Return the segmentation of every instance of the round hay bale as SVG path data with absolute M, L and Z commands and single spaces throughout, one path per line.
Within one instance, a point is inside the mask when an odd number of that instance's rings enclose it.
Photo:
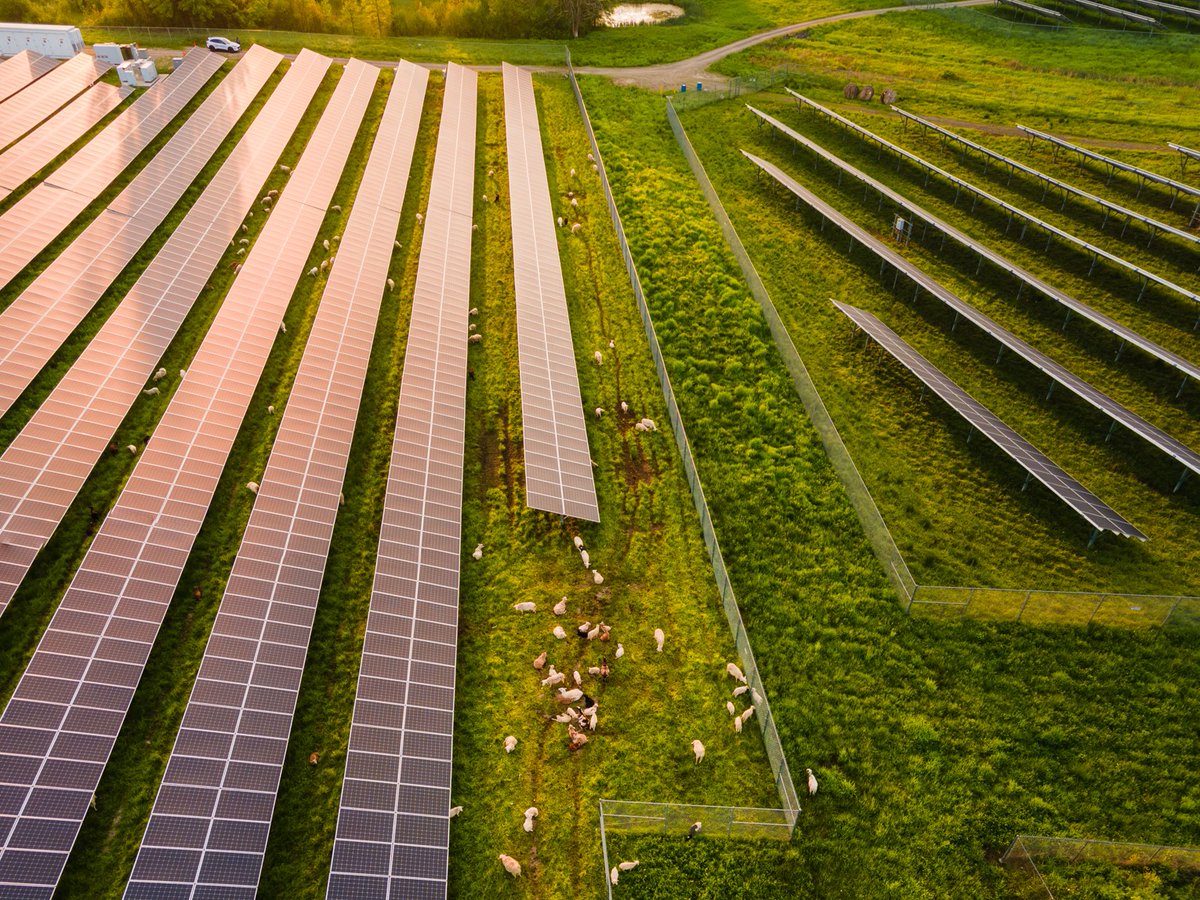
M 890 106 L 898 100 L 897 93 L 894 89 L 888 88 L 883 91 L 881 97 L 883 103 Z
M 858 86 L 853 83 L 847 83 L 844 88 L 843 92 L 845 99 L 855 99 L 858 94 Z
M 858 100 L 870 101 L 874 95 L 874 88 L 870 85 L 865 85 L 858 91 Z

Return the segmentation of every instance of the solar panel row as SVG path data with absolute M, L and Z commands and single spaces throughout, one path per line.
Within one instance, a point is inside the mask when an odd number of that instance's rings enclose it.
M 112 66 L 85 54 L 78 54 L 0 104 L 0 149 L 6 148 L 100 78 Z
M 0 458 L 0 613 L 6 606 L 39 550 L 45 544 L 151 374 L 255 201 L 257 193 L 292 134 L 330 64 L 325 58 L 303 52 L 213 179 L 127 295 L 49 397 Z
M 1138 221 L 1150 229 L 1152 238 L 1155 232 L 1163 232 L 1200 246 L 1200 236 L 1161 222 L 1094 194 L 1073 186 L 979 144 L 921 117 L 892 106 L 891 109 L 900 115 L 907 121 L 911 121 L 937 133 L 983 155 L 986 160 L 994 160 L 1008 166 L 1011 171 L 1020 171 L 1041 181 L 1046 185 L 1063 191 L 1063 207 L 1071 194 L 1096 204 L 1106 211 L 1103 226 L 1107 224 L 1108 214 L 1113 213 L 1125 217 L 1126 221 Z
M 873 315 L 855 307 L 833 301 L 835 306 L 980 432 L 1099 531 L 1108 531 L 1124 536 L 1146 540 L 1145 535 L 1072 477 L 984 406 L 974 399 Z
M 1091 0 L 1057 0 L 1063 3 L 1095 12 L 1151 27 L 1159 27 L 1162 23 L 1151 17 L 1132 12 L 1128 10 Z
M 97 534 L 0 719 L 0 834 L 0 892 L 25 898 L 50 898 L 98 783 L 253 392 L 344 162 L 333 157 L 330 146 L 311 146 L 255 245 L 147 448 Z M 305 50 L 254 123 L 264 122 L 233 166 L 262 177 L 298 123 L 330 63 Z M 234 204 L 212 211 L 212 222 L 184 221 L 175 234 L 197 244 L 205 228 L 232 232 L 245 214 L 244 206 Z M 230 808 L 249 808 L 256 802 L 251 774 L 245 792 L 228 800 Z M 225 183 L 235 193 L 249 194 L 254 184 Z
M 1167 2 L 1160 0 L 1126 0 L 1131 4 L 1147 9 L 1151 9 L 1160 14 L 1171 15 L 1193 19 L 1200 19 L 1200 9 Z
M 560 515 L 600 521 L 562 273 L 531 73 L 505 63 L 503 70 L 513 248 L 527 504 L 531 507 Z
M 1067 18 L 1060 12 L 1020 0 L 997 0 L 998 4 L 1007 6 L 1036 14 L 1048 18 L 1059 20 L 1064 20 Z
M 999 268 L 1017 277 L 1021 282 L 1062 305 L 1071 313 L 1079 315 L 1191 378 L 1200 380 L 1200 367 L 1147 339 L 1136 332 L 1051 285 L 955 228 L 951 225 L 772 117 L 752 107 L 747 107 L 755 114 L 789 137 L 846 173 L 858 179 L 908 212 L 911 216 L 925 221 L 960 245 L 970 250 Z
M 0 216 L 0 287 L 8 283 L 31 261 L 128 166 L 171 121 L 220 68 L 223 61 L 218 55 L 194 49 L 186 57 L 180 68 L 169 76 L 159 79 L 97 135 L 41 183 Z
M 448 66 L 446 88 L 418 270 L 379 546 L 350 735 L 327 897 L 333 900 L 425 900 L 446 897 L 460 546 L 477 95 L 477 73 L 452 63 Z
M 247 54 L 111 204 L 58 256 L 11 305 L 0 312 L 0 414 L 8 410 L 169 214 L 272 75 L 283 56 L 257 46 Z
M 1200 151 L 1195 150 L 1190 148 L 1173 143 L 1167 143 L 1170 148 L 1175 150 L 1184 156 L 1193 160 L 1200 160 Z
M 118 87 L 102 82 L 92 86 L 53 117 L 0 155 L 0 200 L 4 199 L 35 174 L 50 163 L 123 101 L 134 90 L 129 87 Z
M 841 124 L 865 139 L 871 141 L 920 167 L 928 174 L 936 174 L 956 187 L 956 202 L 959 191 L 966 191 L 977 198 L 986 200 L 1008 215 L 1010 223 L 1014 217 L 1043 230 L 1048 236 L 1055 236 L 1090 255 L 1094 261 L 1103 259 L 1120 268 L 1132 273 L 1141 279 L 1143 294 L 1147 285 L 1152 283 L 1193 302 L 1200 303 L 1200 295 L 1151 272 L 1023 211 L 1019 208 L 930 163 L 913 153 L 892 143 L 833 111 L 788 88 L 784 89 L 801 104 Z
M 960 298 L 772 164 L 742 150 L 745 156 L 778 181 L 796 196 L 894 269 L 963 318 L 970 322 L 1087 403 L 1180 463 L 1188 470 L 1200 474 L 1200 455 L 1119 403 L 998 324 Z
M 428 70 L 402 63 L 328 282 L 256 498 L 126 892 L 128 898 L 161 898 L 207 891 L 226 897 L 254 897 L 331 537 L 381 299 L 419 124 Z M 341 118 L 326 116 L 309 145 L 330 136 L 319 134 L 326 123 L 339 135 L 341 158 L 353 140 L 379 74 L 378 67 L 351 60 L 329 105 Z M 252 789 L 252 803 L 237 802 Z
M 0 101 L 4 101 L 37 79 L 53 70 L 57 64 L 55 59 L 28 50 L 24 50 L 0 63 Z

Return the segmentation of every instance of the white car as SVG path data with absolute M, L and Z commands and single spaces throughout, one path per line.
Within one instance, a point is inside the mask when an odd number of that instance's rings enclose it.
M 240 43 L 236 42 L 224 37 L 214 36 L 210 36 L 207 40 L 206 45 L 208 50 L 218 52 L 236 53 L 241 51 Z

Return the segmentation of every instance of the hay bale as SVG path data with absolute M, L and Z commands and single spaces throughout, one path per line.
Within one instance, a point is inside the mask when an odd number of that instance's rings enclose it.
M 865 85 L 858 91 L 858 100 L 870 101 L 874 95 L 874 88 L 870 85 Z
M 855 99 L 858 94 L 858 86 L 853 83 L 847 83 L 844 88 L 843 92 L 845 99 Z
M 881 97 L 882 103 L 889 106 L 894 104 L 898 100 L 897 93 L 894 89 L 888 88 L 883 91 Z

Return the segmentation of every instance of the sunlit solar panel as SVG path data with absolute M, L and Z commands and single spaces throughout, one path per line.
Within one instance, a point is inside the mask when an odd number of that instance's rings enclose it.
M 55 68 L 57 61 L 52 58 L 28 50 L 24 50 L 0 63 L 0 101 L 4 101 L 28 85 Z
M 0 104 L 0 149 L 4 148 L 35 127 L 78 94 L 98 80 L 112 66 L 86 54 L 78 54 Z

